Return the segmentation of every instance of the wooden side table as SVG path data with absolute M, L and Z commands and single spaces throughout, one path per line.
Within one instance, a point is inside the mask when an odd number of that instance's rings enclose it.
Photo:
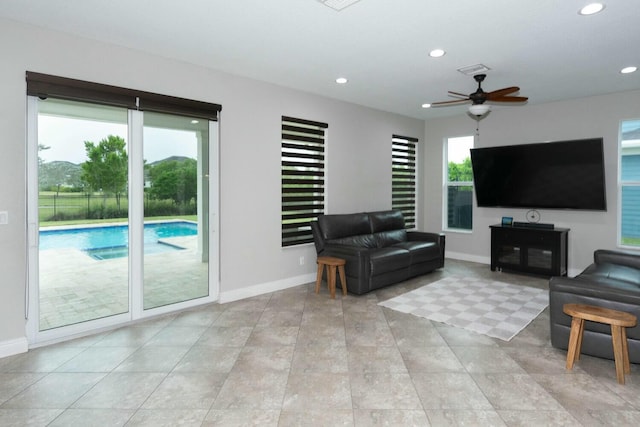
M 331 298 L 335 300 L 336 284 L 336 270 L 338 270 L 340 275 L 342 290 L 343 295 L 347 295 L 347 290 L 345 270 L 344 268 L 346 261 L 340 258 L 325 256 L 321 256 L 317 258 L 317 266 L 318 264 L 315 292 L 317 294 L 320 288 L 324 270 L 327 269 L 327 282 Z
M 632 327 L 637 324 L 637 320 L 636 316 L 625 312 L 599 307 L 580 304 L 565 304 L 563 307 L 563 312 L 572 317 L 571 328 L 568 349 L 566 367 L 569 371 L 572 369 L 575 361 L 579 360 L 584 330 L 584 324 L 585 320 L 611 325 L 611 331 L 617 380 L 620 385 L 625 383 L 624 373 L 630 373 L 630 366 L 626 333 L 626 327 Z

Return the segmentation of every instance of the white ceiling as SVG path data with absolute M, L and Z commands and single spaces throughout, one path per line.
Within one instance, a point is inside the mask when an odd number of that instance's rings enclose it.
M 629 90 L 640 89 L 640 72 L 624 75 L 619 73 L 621 68 L 631 65 L 640 66 L 640 0 L 605 0 L 606 8 L 601 14 L 580 17 L 578 10 L 592 0 L 362 0 L 338 12 L 314 0 L 0 0 L 0 17 L 6 18 L 135 49 L 219 70 L 416 118 L 429 118 L 465 113 L 466 106 L 422 110 L 422 103 L 449 100 L 447 90 L 470 93 L 477 88 L 473 79 L 458 72 L 458 68 L 480 63 L 490 67 L 482 89 L 489 91 L 508 86 L 520 86 L 520 96 L 529 96 L 529 105 Z M 447 55 L 437 59 L 429 57 L 428 52 L 435 48 L 446 49 Z M 347 76 L 349 84 L 337 85 L 334 78 Z M 495 108 L 523 108 L 517 106 Z

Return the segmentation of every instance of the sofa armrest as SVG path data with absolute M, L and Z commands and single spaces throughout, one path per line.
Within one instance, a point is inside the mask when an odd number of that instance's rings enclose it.
M 445 252 L 445 243 L 446 239 L 444 233 L 423 232 L 417 231 L 408 231 L 407 234 L 408 241 L 428 241 L 436 243 L 439 246 L 441 255 L 441 268 L 444 264 Z
M 431 241 L 439 244 L 444 241 L 444 233 L 420 232 L 422 231 L 407 231 L 407 237 L 409 241 Z
M 330 256 L 340 258 L 346 260 L 345 272 L 348 277 L 347 284 L 349 291 L 359 294 L 369 291 L 369 278 L 371 274 L 370 267 L 370 254 L 377 249 L 334 243 L 327 243 L 324 247 L 323 252 L 318 256 Z
M 640 270 L 640 252 L 635 251 L 615 250 L 610 250 L 600 249 L 595 251 L 594 252 L 594 262 L 597 264 L 607 263 L 612 264 L 622 265 L 638 269 Z

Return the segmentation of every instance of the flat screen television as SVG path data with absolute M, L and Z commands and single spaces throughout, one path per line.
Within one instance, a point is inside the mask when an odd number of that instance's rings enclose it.
M 471 158 L 477 204 L 482 207 L 539 208 L 550 209 L 569 209 L 606 211 L 606 193 L 603 148 L 603 138 L 588 139 L 480 148 L 471 149 Z

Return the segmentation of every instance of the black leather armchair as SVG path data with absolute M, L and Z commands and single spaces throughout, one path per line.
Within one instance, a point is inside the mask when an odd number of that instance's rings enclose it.
M 444 266 L 445 234 L 413 231 L 407 231 L 404 227 L 404 219 L 401 211 L 381 211 L 379 212 L 330 215 L 319 215 L 318 220 L 311 223 L 314 240 L 318 256 L 332 256 L 347 260 L 345 268 L 348 291 L 355 294 L 361 294 L 429 272 Z
M 571 317 L 563 313 L 563 305 L 568 302 L 598 306 L 631 313 L 640 319 L 640 252 L 612 250 L 595 250 L 594 255 L 594 262 L 575 278 L 561 277 L 552 277 L 549 285 L 551 343 L 556 348 L 567 349 L 571 322 Z M 613 355 L 610 326 L 586 321 L 581 353 L 613 360 Z M 640 363 L 640 326 L 627 329 L 630 362 Z

